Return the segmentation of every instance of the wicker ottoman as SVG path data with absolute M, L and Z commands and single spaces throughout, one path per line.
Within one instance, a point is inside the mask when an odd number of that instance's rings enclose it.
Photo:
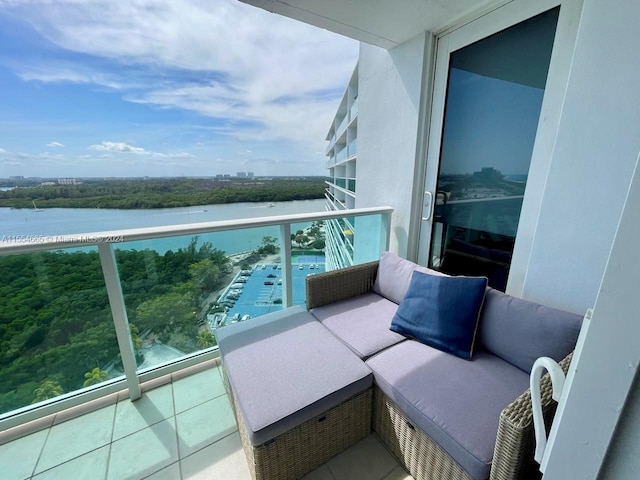
M 281 480 L 298 479 L 369 434 L 371 427 L 372 395 L 372 372 L 360 359 L 302 307 L 293 307 L 284 310 L 219 329 L 216 333 L 222 357 L 225 381 L 234 409 L 243 445 L 254 480 Z

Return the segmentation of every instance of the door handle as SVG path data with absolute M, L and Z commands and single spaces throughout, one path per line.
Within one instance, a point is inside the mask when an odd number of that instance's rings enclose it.
M 430 220 L 431 216 L 433 195 L 430 191 L 425 191 L 424 193 L 423 206 L 423 213 L 424 213 L 426 209 L 426 216 L 422 216 L 422 221 L 426 221 Z

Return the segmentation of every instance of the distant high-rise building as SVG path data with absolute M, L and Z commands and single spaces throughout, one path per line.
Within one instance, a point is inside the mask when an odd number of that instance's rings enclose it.
M 77 179 L 73 178 L 59 178 L 57 181 L 58 185 L 76 185 L 80 183 Z
M 254 173 L 250 171 L 248 172 L 247 173 L 247 178 L 252 179 L 254 178 Z
M 237 177 L 240 178 L 246 178 L 247 176 L 246 172 L 237 172 Z
M 215 177 L 216 179 L 220 179 L 224 177 L 223 176 L 222 174 L 216 174 Z
M 356 208 L 356 169 L 357 147 L 358 84 L 358 65 L 355 69 L 330 127 L 326 138 L 329 142 L 326 155 L 329 159 L 325 165 L 329 171 L 329 179 L 325 193 L 327 209 L 332 211 Z M 325 257 L 327 271 L 354 265 L 355 227 L 348 218 L 331 220 L 326 222 L 326 238 Z

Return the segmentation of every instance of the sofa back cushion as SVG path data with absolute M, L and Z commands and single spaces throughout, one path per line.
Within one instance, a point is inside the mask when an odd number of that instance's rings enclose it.
M 486 294 L 478 331 L 478 342 L 483 348 L 524 371 L 530 373 L 533 364 L 537 358 L 544 356 L 560 361 L 574 349 L 582 322 L 581 316 L 514 297 L 488 287 Z
M 399 306 L 390 326 L 392 331 L 415 339 L 420 342 L 440 350 L 468 360 L 472 357 L 474 344 L 479 317 L 487 285 L 487 279 L 483 277 L 444 277 L 415 271 L 405 298 Z
M 402 258 L 390 252 L 384 252 L 381 257 L 375 282 L 373 287 L 373 291 L 378 294 L 397 304 L 402 302 L 408 290 L 414 270 L 435 275 L 446 276 L 446 275 L 426 267 L 423 267 Z

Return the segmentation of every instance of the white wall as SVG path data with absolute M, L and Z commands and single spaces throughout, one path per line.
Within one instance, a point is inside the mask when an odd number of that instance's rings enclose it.
M 358 127 L 357 189 L 356 208 L 390 205 L 394 208 L 391 225 L 390 250 L 406 257 L 409 226 L 411 215 L 411 194 L 414 178 L 425 47 L 432 39 L 422 34 L 389 51 L 361 43 L 359 62 L 359 104 Z
M 621 480 L 625 479 L 634 480 L 640 478 L 640 455 L 638 455 L 638 447 L 640 443 L 640 378 L 636 377 L 626 405 L 622 414 L 612 443 L 609 449 L 599 476 L 600 480 Z
M 522 294 L 525 298 L 581 313 L 594 304 L 624 202 L 625 196 L 640 147 L 640 110 L 640 65 L 638 53 L 639 36 L 637 20 L 640 16 L 640 3 L 635 0 L 623 0 L 613 3 L 585 0 L 566 95 L 534 237 Z

